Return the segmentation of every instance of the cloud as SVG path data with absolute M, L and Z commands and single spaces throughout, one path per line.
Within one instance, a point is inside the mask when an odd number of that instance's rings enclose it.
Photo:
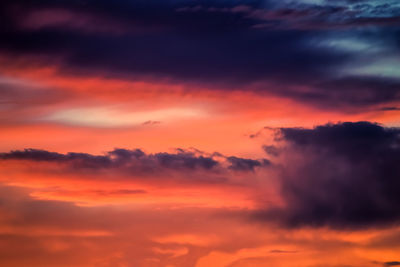
M 74 164 L 74 167 L 87 168 L 105 168 L 113 166 L 113 161 L 107 156 L 98 156 L 92 155 L 85 153 L 74 153 L 62 154 L 55 152 L 51 152 L 43 150 L 33 149 L 26 149 L 22 151 L 12 151 L 8 153 L 0 153 L 0 159 L 5 160 L 19 160 L 38 161 L 53 162 Z M 131 152 L 131 156 L 135 152 Z
M 182 12 L 198 13 L 203 12 L 217 12 L 224 13 L 239 14 L 245 17 L 254 19 L 254 23 L 259 23 L 252 26 L 257 28 L 278 29 L 324 30 L 343 29 L 370 26 L 395 26 L 400 19 L 400 7 L 395 3 L 387 0 L 378 5 L 372 1 L 367 1 L 363 4 L 356 3 L 349 1 L 343 1 L 315 3 L 302 3 L 279 1 L 271 1 L 263 7 L 259 5 L 244 4 L 235 6 L 215 7 L 210 7 L 198 5 L 185 7 L 176 10 Z
M 271 250 L 270 253 L 296 253 L 299 251 L 294 251 L 284 250 L 274 249 L 276 250 Z
M 335 228 L 357 228 L 392 225 L 400 221 L 400 181 L 399 176 L 400 168 L 398 163 L 400 159 L 400 128 L 388 128 L 368 122 L 346 122 L 319 126 L 313 129 L 293 128 L 280 128 L 280 140 L 286 145 L 279 149 L 282 157 L 281 167 L 278 176 L 281 183 L 281 194 L 283 201 L 283 206 L 270 209 L 257 215 L 259 219 L 276 220 L 289 227 L 296 227 L 309 226 L 316 227 L 327 226 Z
M 143 122 L 142 125 L 154 125 L 159 124 L 162 122 L 160 121 L 155 121 L 150 120 Z
M 86 31 L 90 33 L 102 32 L 110 34 L 121 34 L 128 30 L 125 25 L 119 24 L 109 18 L 98 15 L 76 11 L 74 12 L 70 10 L 61 8 L 44 8 L 41 9 L 29 11 L 26 17 L 19 21 L 19 25 L 24 29 L 29 30 L 34 30 L 58 28 L 68 29 L 73 30 Z M 129 29 L 134 31 L 134 26 Z
M 226 164 L 222 161 L 218 161 L 211 156 L 198 154 L 202 153 L 197 150 L 194 152 L 181 149 L 178 149 L 176 153 L 169 153 L 163 152 L 152 154 L 147 154 L 139 149 L 128 150 L 128 149 L 117 148 L 102 155 L 94 155 L 86 153 L 80 153 L 70 152 L 65 154 L 36 149 L 15 150 L 10 152 L 0 153 L 0 160 L 19 160 L 45 162 L 63 164 L 74 170 L 85 169 L 101 170 L 102 169 L 118 169 L 133 173 L 151 173 L 160 172 L 164 170 L 173 170 L 178 171 L 183 170 L 190 170 L 194 171 L 199 170 L 213 171 L 222 170 L 226 165 L 227 169 L 245 171 L 253 171 L 255 167 L 265 167 L 271 163 L 266 159 L 258 160 L 242 158 L 232 156 L 226 157 L 220 154 L 216 153 L 230 164 Z
M 400 92 L 398 89 L 400 85 L 400 79 L 381 78 L 372 76 L 349 76 L 345 78 L 323 82 L 317 85 L 320 88 L 324 88 L 319 92 L 321 93 L 320 98 L 326 99 L 329 95 L 331 99 L 335 99 L 339 102 L 348 103 L 352 102 L 356 105 L 362 105 L 367 106 L 372 104 L 389 103 L 387 102 L 398 100 L 400 97 Z M 317 92 L 314 96 L 318 99 Z M 330 103 L 333 104 L 334 100 Z
M 33 149 L 27 149 L 20 151 L 12 151 L 8 153 L 0 153 L 0 159 L 5 160 L 23 160 L 52 162 L 63 163 L 73 167 L 74 168 L 109 168 L 128 167 L 131 169 L 154 171 L 161 168 L 170 169 L 195 169 L 199 168 L 204 169 L 211 169 L 216 166 L 218 162 L 209 157 L 197 156 L 189 152 L 179 152 L 175 154 L 166 153 L 146 154 L 142 151 L 138 149 L 133 150 L 121 149 L 116 149 L 107 153 L 104 155 L 93 155 L 85 153 L 74 153 L 72 152 L 65 154 L 43 150 Z
M 399 111 L 400 109 L 399 107 L 383 107 L 379 110 L 384 111 Z
M 275 156 L 275 157 L 279 155 L 279 150 L 276 146 L 270 145 L 265 145 L 264 144 L 263 149 L 268 155 Z
M 0 115 L 0 121 L 4 123 L 13 121 L 16 122 L 23 122 L 29 120 L 36 115 L 45 113 L 50 105 L 60 104 L 71 99 L 71 94 L 65 91 L 59 91 L 47 86 L 43 86 L 24 80 L 10 78 L 0 75 L 0 108 L 2 111 Z M 14 114 L 11 117 L 10 114 Z
M 396 39 L 397 31 L 389 26 L 398 23 L 398 6 L 388 1 L 380 5 L 372 1 L 361 3 L 341 1 L 334 5 L 332 1 L 315 4 L 303 3 L 295 4 L 284 1 L 240 1 L 232 3 L 211 0 L 199 7 L 197 1 L 190 4 L 179 1 L 87 1 L 40 1 L 34 5 L 26 0 L 13 1 L 1 1 L 2 25 L 0 31 L 4 40 L 0 45 L 0 54 L 16 59 L 32 60 L 26 64 L 56 65 L 58 72 L 79 75 L 91 75 L 138 80 L 166 80 L 178 83 L 191 83 L 207 85 L 205 90 L 219 89 L 228 92 L 232 90 L 252 91 L 262 94 L 274 94 L 321 107 L 333 109 L 338 105 L 342 108 L 363 108 L 373 105 L 398 101 L 398 80 L 383 77 L 362 75 L 355 77 L 345 69 L 350 63 L 359 62 L 364 67 L 362 60 L 372 58 L 366 51 L 356 50 L 327 49 L 309 42 L 317 37 L 333 39 L 341 37 L 344 32 L 355 38 L 369 36 L 371 42 Z M 382 51 L 376 58 L 398 54 L 398 45 L 386 42 L 380 46 Z M 390 63 L 384 61 L 379 64 L 385 66 Z M 370 32 L 371 26 L 377 29 Z
M 249 159 L 234 157 L 228 157 L 227 159 L 230 163 L 231 164 L 228 168 L 239 171 L 254 171 L 255 167 L 264 166 L 268 166 L 270 163 L 270 161 L 265 159 L 261 161 L 257 160 Z

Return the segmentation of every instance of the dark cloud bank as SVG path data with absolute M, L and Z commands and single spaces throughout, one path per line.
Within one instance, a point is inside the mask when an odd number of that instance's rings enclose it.
M 378 5 L 373 1 L 328 1 L 321 5 L 269 0 L 211 1 L 162 1 L 158 0 L 144 1 L 82 1 L 74 0 L 49 1 L 7 0 L 0 3 L 1 31 L 0 52 L 14 58 L 26 60 L 29 55 L 36 59 L 30 64 L 54 64 L 64 73 L 79 75 L 89 74 L 98 76 L 140 79 L 165 79 L 180 82 L 192 82 L 206 84 L 208 88 L 217 88 L 225 90 L 251 90 L 261 93 L 271 93 L 327 108 L 361 108 L 399 100 L 400 78 L 366 74 L 343 73 L 343 68 L 357 60 L 367 60 L 375 56 L 379 59 L 398 53 L 398 27 L 400 10 L 389 3 Z M 372 56 L 366 51 L 332 49 L 317 45 L 313 40 L 326 41 L 339 40 L 343 37 L 362 40 L 373 45 L 376 41 L 383 53 Z
M 347 122 L 343 123 L 320 126 L 313 129 L 291 128 L 281 128 L 279 138 L 286 144 L 279 150 L 285 158 L 281 166 L 279 179 L 282 185 L 282 196 L 285 203 L 285 207 L 276 207 L 260 213 L 255 217 L 264 220 L 275 220 L 289 227 L 296 227 L 309 226 L 313 227 L 328 226 L 335 228 L 361 228 L 373 226 L 385 226 L 399 224 L 400 218 L 400 128 L 386 128 L 379 125 L 367 122 L 361 122 L 353 123 Z

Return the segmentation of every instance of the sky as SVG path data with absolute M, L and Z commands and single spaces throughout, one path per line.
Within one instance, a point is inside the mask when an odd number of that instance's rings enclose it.
M 1 0 L 0 8 L 0 265 L 10 267 L 261 267 L 379 267 L 400 266 L 400 3 L 396 0 L 23 0 Z

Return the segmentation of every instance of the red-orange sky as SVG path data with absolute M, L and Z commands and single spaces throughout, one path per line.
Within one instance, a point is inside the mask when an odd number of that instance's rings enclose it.
M 0 266 L 11 267 L 254 267 L 377 267 L 400 266 L 400 59 L 399 55 L 400 5 L 395 0 L 243 0 L 233 1 L 167 0 L 133 1 L 79 0 L 4 0 L 0 5 Z

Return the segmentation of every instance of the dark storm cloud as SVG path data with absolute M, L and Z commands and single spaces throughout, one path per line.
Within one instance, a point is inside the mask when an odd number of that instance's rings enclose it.
M 378 41 L 396 36 L 396 27 L 388 27 L 398 24 L 399 9 L 388 1 L 380 5 L 372 1 L 357 2 L 353 1 L 326 2 L 320 5 L 300 3 L 290 5 L 285 1 L 132 1 L 39 1 L 17 0 L 13 1 L 2 1 L 0 8 L 2 42 L 0 48 L 3 54 L 14 57 L 36 56 L 35 62 L 56 65 L 61 72 L 79 75 L 113 76 L 138 79 L 164 78 L 179 82 L 192 82 L 205 84 L 210 88 L 218 88 L 226 90 L 254 90 L 260 93 L 271 93 L 332 109 L 338 104 L 342 107 L 362 107 L 390 102 L 398 98 L 399 80 L 384 78 L 342 75 L 338 78 L 337 72 L 346 64 L 370 55 L 360 52 L 322 48 L 309 43 L 310 39 L 330 31 L 334 34 L 345 29 L 349 35 L 358 36 L 367 32 Z M 375 27 L 373 31 L 367 29 L 371 26 Z
M 335 228 L 353 228 L 397 224 L 400 220 L 400 128 L 385 128 L 379 125 L 367 122 L 352 123 L 351 122 L 319 126 L 313 129 L 289 128 L 280 129 L 280 139 L 287 144 L 281 151 L 285 157 L 279 177 L 282 184 L 282 195 L 286 207 L 273 208 L 266 212 L 258 214 L 259 218 L 270 219 L 275 219 L 290 227 L 313 226 L 313 227 L 328 226 Z

